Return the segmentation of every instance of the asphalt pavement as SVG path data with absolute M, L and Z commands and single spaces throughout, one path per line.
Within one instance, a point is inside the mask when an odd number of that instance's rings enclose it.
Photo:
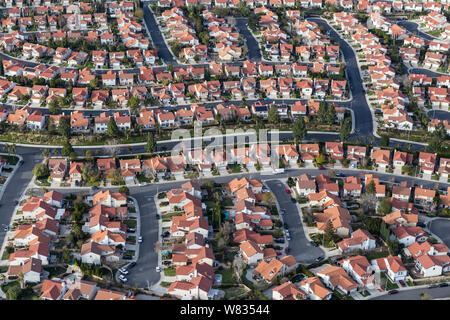
M 291 241 L 289 241 L 289 254 L 293 256 L 299 263 L 308 264 L 313 263 L 316 258 L 325 254 L 321 248 L 312 246 L 306 237 L 302 226 L 303 222 L 301 221 L 298 208 L 296 204 L 291 201 L 292 196 L 286 193 L 286 186 L 279 180 L 272 180 L 270 181 L 266 181 L 266 185 L 269 187 L 276 197 L 280 207 L 286 210 L 286 214 L 282 215 L 283 221 L 288 224 L 288 229 L 291 237 Z
M 431 289 L 425 288 L 415 289 L 403 290 L 396 294 L 390 295 L 387 294 L 376 297 L 372 299 L 367 300 L 422 300 L 421 294 L 426 294 L 430 295 L 434 299 L 450 298 L 450 287 L 444 287 L 442 288 L 435 288 Z

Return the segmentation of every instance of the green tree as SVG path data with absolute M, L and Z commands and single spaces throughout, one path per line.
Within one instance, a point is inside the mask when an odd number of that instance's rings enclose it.
M 372 181 L 367 185 L 366 189 L 366 193 L 369 194 L 375 194 L 376 192 L 376 186 L 374 180 L 370 180 Z
M 389 140 L 390 140 L 389 136 L 385 135 L 382 135 L 381 138 L 381 145 L 384 146 L 389 146 Z
M 20 298 L 21 290 L 19 286 L 15 286 L 13 285 L 6 290 L 5 294 L 8 300 L 17 300 Z
M 390 237 L 390 230 L 388 226 L 384 221 L 380 220 L 381 221 L 380 226 L 380 235 L 384 241 L 388 241 Z
M 342 142 L 344 142 L 348 140 L 350 136 L 351 132 L 352 125 L 351 124 L 351 120 L 352 119 L 348 118 L 344 120 L 340 130 L 340 137 Z
M 333 240 L 334 230 L 331 220 L 329 220 L 325 228 L 323 237 L 324 241 L 324 244 L 328 244 Z
M 62 117 L 59 124 L 58 131 L 59 134 L 68 139 L 71 135 L 71 128 L 69 120 L 65 117 Z
M 115 121 L 114 117 L 110 117 L 109 124 L 108 122 L 107 129 L 107 134 L 111 137 L 117 137 L 120 133 L 119 129 Z
M 127 195 L 131 194 L 130 193 L 129 188 L 125 186 L 121 186 L 118 190 L 119 193 L 125 193 Z
M 336 115 L 336 111 L 334 105 L 330 105 L 328 108 L 328 110 L 326 112 L 326 120 L 327 124 L 332 125 L 334 124 L 337 118 Z
M 307 131 L 305 122 L 303 117 L 301 116 L 299 116 L 295 121 L 293 125 L 293 134 L 294 138 L 300 141 L 302 141 L 306 138 L 307 134 Z
M 269 110 L 268 113 L 268 122 L 274 124 L 279 123 L 279 116 L 277 108 L 275 105 L 272 105 Z
M 156 141 L 155 141 L 153 133 L 148 133 L 146 147 L 145 145 L 146 152 L 151 153 L 157 152 L 156 151 L 157 147 L 156 146 Z
M 35 177 L 39 179 L 48 177 L 49 175 L 49 169 L 47 165 L 43 163 L 39 163 L 37 164 L 36 164 L 33 170 L 33 173 Z
M 392 204 L 390 200 L 390 198 L 386 197 L 381 200 L 377 210 L 378 214 L 383 216 L 388 214 L 390 213 L 392 208 Z
M 74 150 L 69 140 L 66 140 L 63 144 L 62 150 L 61 153 L 62 156 L 69 157 L 74 151 Z
M 325 101 L 321 101 L 319 105 L 318 116 L 318 118 L 320 123 L 325 123 L 327 118 L 327 105 Z

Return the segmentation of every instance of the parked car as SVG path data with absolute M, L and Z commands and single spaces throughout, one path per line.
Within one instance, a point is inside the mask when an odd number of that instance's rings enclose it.
M 129 273 L 129 272 L 126 268 L 122 268 L 118 270 L 120 271 L 120 272 L 125 275 Z
M 168 231 L 164 231 L 166 232 L 163 232 L 161 236 L 164 237 L 168 237 L 170 234 L 170 232 Z
M 275 243 L 280 243 L 281 244 L 285 243 L 285 240 L 281 238 L 276 238 L 278 239 L 274 239 Z
M 394 290 L 389 291 L 388 294 L 389 295 L 396 294 L 400 291 L 394 289 Z
M 288 229 L 289 227 L 287 223 L 284 223 L 283 225 L 285 229 Z
M 319 170 L 326 170 L 326 168 L 322 166 L 323 167 L 319 167 Z
M 143 241 L 143 240 L 142 236 L 139 236 L 138 239 L 138 243 L 142 243 Z
M 438 286 L 443 287 L 448 287 L 449 285 L 449 284 L 445 282 L 443 283 L 442 283 Z
M 346 176 L 342 173 L 337 173 L 336 176 L 339 177 L 343 177 Z
M 136 262 L 132 262 L 126 267 L 129 269 L 134 268 L 132 267 L 136 266 Z
M 133 233 L 137 230 L 134 228 L 127 228 L 127 232 L 132 233 Z
M 16 199 L 14 202 L 15 205 L 18 205 L 19 203 L 18 199 L 17 201 Z
M 291 194 L 291 190 L 287 188 L 286 191 L 287 194 Z
M 315 247 L 318 247 L 320 244 L 318 242 L 314 241 L 310 241 L 310 244 Z
M 276 251 L 277 256 L 282 255 L 282 252 L 280 251 Z
M 156 268 L 156 272 L 161 272 L 162 271 L 161 267 L 157 266 Z
M 128 254 L 126 255 L 124 255 L 123 258 L 125 260 L 131 260 L 132 258 L 132 256 Z
M 286 212 L 286 210 L 284 209 L 282 209 L 280 210 L 281 214 L 285 214 Z
M 293 203 L 297 203 L 297 200 L 295 198 L 291 198 L 291 200 Z
M 437 288 L 441 285 L 437 284 L 432 284 L 428 286 L 429 289 L 436 288 Z
M 417 222 L 416 225 L 416 226 L 424 228 L 427 226 L 425 224 L 421 222 Z
M 161 264 L 166 265 L 171 265 L 172 262 L 170 260 L 166 260 L 161 262 L 163 263 Z
M 285 249 L 285 253 L 287 254 L 291 251 L 290 250 L 287 246 Z
M 322 261 L 324 258 L 324 256 L 320 256 L 316 258 L 315 261 L 318 262 Z
M 158 214 L 156 214 L 156 218 L 157 220 L 161 219 L 161 216 Z
M 287 235 L 286 238 L 286 240 L 291 241 L 291 239 L 290 235 Z
M 405 282 L 403 280 L 399 280 L 399 284 L 403 287 L 406 287 L 407 286 Z
M 117 277 L 123 282 L 127 282 L 127 278 L 123 275 L 122 274 Z

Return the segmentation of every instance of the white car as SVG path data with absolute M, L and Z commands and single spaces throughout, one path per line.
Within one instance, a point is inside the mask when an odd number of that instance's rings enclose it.
M 124 268 L 118 270 L 122 273 L 121 274 L 127 275 L 129 272 L 127 269 Z
M 157 266 L 159 267 L 156 267 L 156 272 L 161 272 L 162 271 L 161 267 Z
M 141 235 L 140 237 L 139 235 L 138 239 L 138 243 L 142 243 L 143 240 Z
M 127 278 L 123 275 L 119 275 L 118 279 L 119 278 L 122 282 L 127 282 Z

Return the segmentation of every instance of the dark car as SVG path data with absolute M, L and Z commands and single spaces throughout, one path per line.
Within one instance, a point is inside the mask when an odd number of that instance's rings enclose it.
M 132 256 L 130 255 L 124 255 L 123 258 L 125 260 L 131 260 L 132 258 Z
M 291 198 L 291 200 L 293 203 L 297 203 L 297 200 L 295 198 Z
M 416 225 L 416 226 L 424 228 L 427 226 L 425 224 L 421 222 L 417 222 Z
M 288 229 L 289 227 L 287 223 L 284 223 L 283 225 L 285 229 Z
M 290 250 L 287 246 L 287 248 L 285 248 L 285 252 L 287 255 L 290 251 Z
M 337 173 L 336 176 L 339 177 L 343 177 L 346 176 L 342 173 Z
M 163 263 L 161 264 L 166 265 L 170 265 L 172 262 L 168 260 L 166 260 L 161 262 Z
M 156 219 L 159 219 L 157 220 L 161 219 L 161 216 L 159 214 L 156 214 Z
M 406 287 L 407 286 L 405 282 L 403 280 L 399 280 L 399 284 L 403 287 Z
M 281 238 L 281 240 L 279 237 L 278 239 L 274 239 L 275 244 L 276 243 L 280 243 L 281 244 L 285 243 L 285 240 Z
M 324 258 L 323 256 L 320 256 L 316 258 L 315 261 L 318 262 L 322 261 Z
M 442 283 L 438 286 L 443 287 L 448 287 L 449 285 L 450 284 L 443 282 L 445 283 Z
M 135 228 L 127 228 L 127 232 L 132 233 L 134 233 L 136 231 Z
M 128 266 L 127 268 L 130 269 L 134 267 L 135 265 L 136 267 L 136 262 L 131 262 Z
M 392 290 L 388 292 L 388 295 L 396 294 L 400 292 L 397 290 Z
M 319 243 L 315 241 L 310 241 L 310 244 L 315 247 L 318 247 L 319 245 Z
M 282 255 L 282 252 L 280 251 L 276 251 L 277 256 Z
M 162 237 L 168 237 L 170 234 L 170 232 L 168 231 L 166 231 L 162 233 Z

